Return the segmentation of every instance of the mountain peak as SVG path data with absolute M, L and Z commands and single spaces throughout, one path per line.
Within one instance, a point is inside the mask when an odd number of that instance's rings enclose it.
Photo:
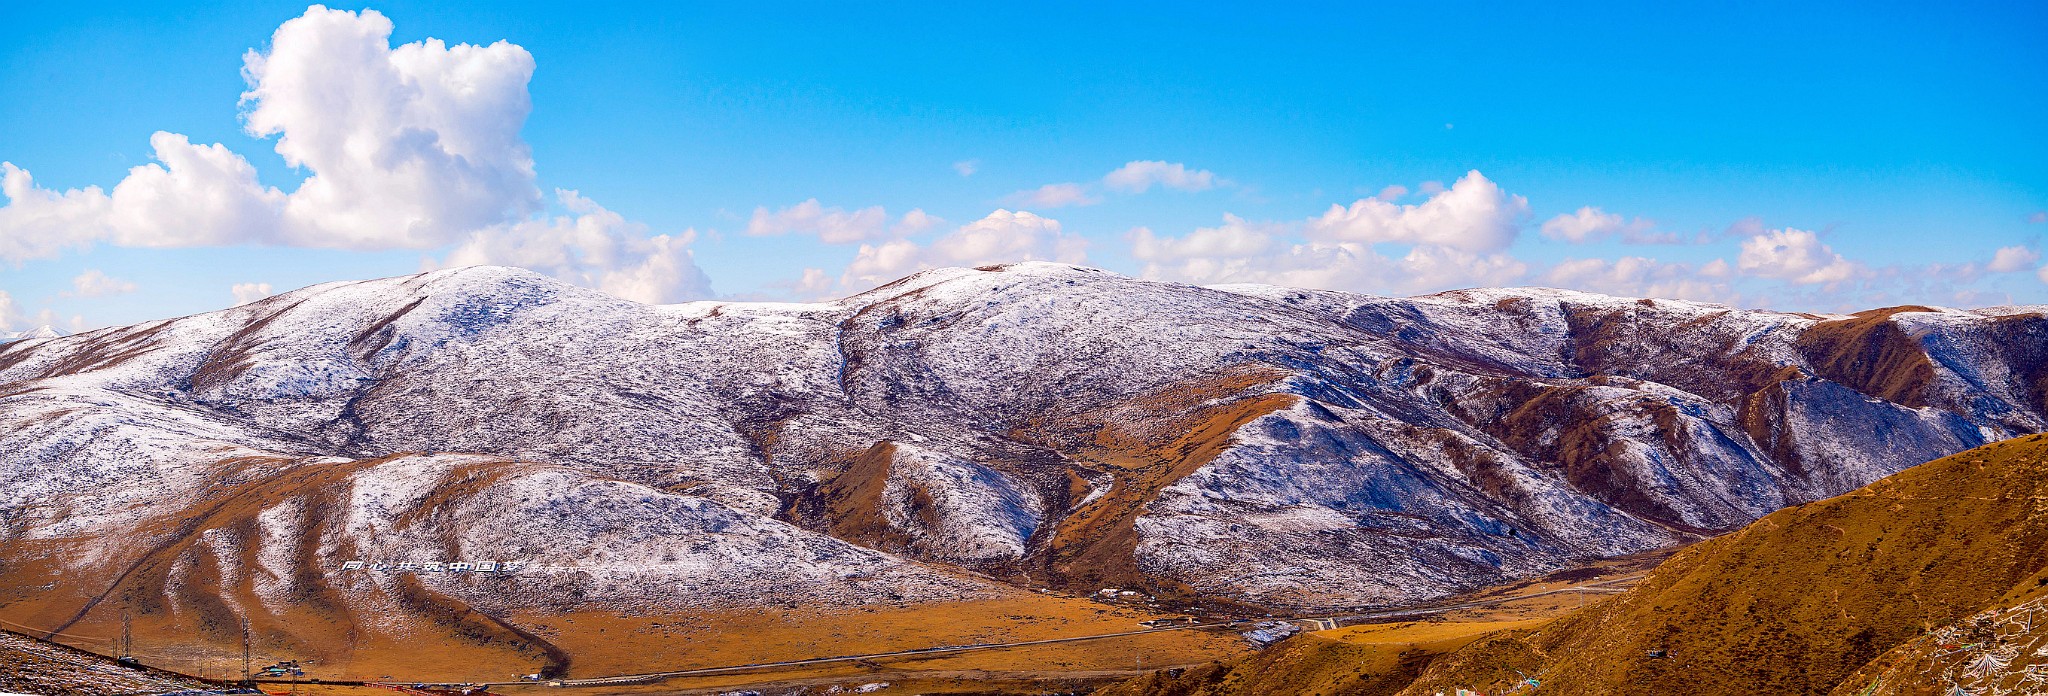
M 0 332 L 0 342 L 6 342 L 20 340 L 30 340 L 59 338 L 67 335 L 49 325 L 44 325 L 37 328 L 18 332 Z

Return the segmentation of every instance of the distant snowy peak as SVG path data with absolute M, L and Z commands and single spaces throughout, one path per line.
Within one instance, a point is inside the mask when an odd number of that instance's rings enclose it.
M 0 343 L 22 340 L 29 340 L 59 338 L 67 335 L 48 324 L 34 329 L 17 332 L 0 331 Z

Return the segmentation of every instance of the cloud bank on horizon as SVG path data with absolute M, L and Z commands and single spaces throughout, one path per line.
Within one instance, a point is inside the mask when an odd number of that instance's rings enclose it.
M 275 29 L 267 48 L 243 55 L 242 128 L 250 137 L 273 140 L 275 153 L 304 177 L 287 189 L 263 184 L 255 166 L 223 143 L 195 143 L 185 135 L 160 130 L 147 139 L 154 157 L 111 185 L 58 190 L 39 185 L 25 166 L 0 162 L 0 264 L 19 265 L 96 248 L 196 248 L 250 245 L 359 251 L 417 250 L 424 269 L 488 263 L 519 266 L 635 301 L 658 303 L 717 297 L 692 248 L 704 235 L 694 228 L 660 233 L 567 187 L 544 192 L 532 149 L 520 134 L 530 113 L 535 56 L 513 42 L 450 45 L 436 38 L 393 46 L 391 20 L 374 10 L 340 11 L 316 5 Z M 795 267 L 769 294 L 809 299 L 857 292 L 921 269 L 1037 260 L 1090 264 L 1092 255 L 1131 260 L 1141 277 L 1198 284 L 1261 283 L 1358 292 L 1410 294 L 1470 286 L 1538 284 L 1608 293 L 1737 303 L 1838 303 L 1886 288 L 1954 304 L 1997 303 L 2003 298 L 1975 286 L 1982 278 L 2019 273 L 2048 284 L 2048 269 L 2031 243 L 1984 250 L 1980 261 L 1910 267 L 1868 265 L 1835 250 L 1823 232 L 1740 219 L 1722 231 L 1683 233 L 1594 205 L 1538 220 L 1528 200 L 1473 169 L 1450 183 L 1389 184 L 1374 194 L 1299 219 L 1253 220 L 1224 212 L 1220 224 L 1172 234 L 1138 226 L 1095 240 L 1066 228 L 1051 211 L 1127 197 L 1230 190 L 1252 196 L 1256 188 L 1184 162 L 1134 158 L 1098 177 L 1053 183 L 1003 196 L 991 213 L 967 222 L 948 222 L 917 207 L 894 215 L 880 205 L 848 210 L 809 199 L 782 207 L 757 206 L 743 224 L 744 235 L 851 249 L 845 268 Z M 83 329 L 89 321 L 29 310 L 0 288 L 0 331 L 43 323 Z M 137 284 L 93 268 L 75 278 L 67 298 L 112 297 L 136 291 Z M 1538 262 L 1522 252 L 1535 245 L 1591 250 L 1597 242 L 1626 250 Z M 1660 261 L 1657 248 L 1717 245 L 1724 253 L 1706 262 Z M 253 279 L 222 289 L 237 305 L 271 294 L 271 285 Z M 970 158 L 950 165 L 965 180 L 983 165 Z

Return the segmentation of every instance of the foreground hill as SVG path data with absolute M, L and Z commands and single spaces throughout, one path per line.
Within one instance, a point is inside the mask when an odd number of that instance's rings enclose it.
M 113 696 L 126 694 L 157 693 L 204 688 L 204 684 L 160 671 L 123 665 L 105 657 L 42 641 L 0 629 L 0 693 L 43 694 L 58 696 Z
M 1916 467 L 1843 496 L 1779 511 L 1730 534 L 1694 545 L 1665 562 L 1633 589 L 1538 627 L 1457 620 L 1386 628 L 1417 637 L 1395 661 L 1344 634 L 1375 625 L 1305 634 L 1261 653 L 1175 674 L 1160 672 L 1106 689 L 1100 693 L 1229 696 L 1275 693 L 1424 696 L 1466 689 L 1483 693 L 1578 694 L 1832 694 L 1843 696 L 2048 693 L 2048 459 L 2048 436 L 2037 435 L 1990 445 Z
M 1961 311 L 1914 306 L 1827 317 L 1539 289 L 1493 289 L 1397 299 L 1255 286 L 1208 288 L 1137 280 L 1091 269 L 1040 263 L 931 271 L 835 303 L 638 305 L 512 268 L 472 268 L 311 287 L 222 312 L 0 345 L 0 616 L 53 628 L 106 623 L 131 608 L 139 630 L 233 638 L 246 620 L 269 642 L 310 650 L 428 636 L 566 670 L 576 628 L 535 629 L 533 618 L 596 611 L 658 617 L 665 612 L 978 601 L 1015 596 L 1014 584 L 1091 591 L 1104 586 L 1277 607 L 1388 604 L 1435 597 L 1735 528 L 1775 510 L 1847 491 L 1919 462 L 2048 426 L 2048 320 L 2041 307 Z M 521 562 L 518 573 L 434 572 L 426 563 Z M 406 570 L 346 567 L 350 561 L 423 564 Z
M 1731 534 L 1685 549 L 1634 589 L 1531 633 L 1508 633 L 1474 645 L 1440 662 L 1403 694 L 1428 694 L 1458 688 L 1507 688 L 1526 675 L 1542 681 L 1541 694 L 1847 694 L 1968 693 L 2048 693 L 2048 658 L 2034 652 L 2048 643 L 2048 613 L 2037 599 L 2048 594 L 2048 436 L 2037 435 L 1980 448 L 1914 468 L 1843 496 L 1779 511 Z

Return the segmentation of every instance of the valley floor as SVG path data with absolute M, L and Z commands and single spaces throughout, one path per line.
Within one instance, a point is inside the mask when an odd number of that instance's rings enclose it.
M 999 601 L 817 609 L 784 608 L 639 617 L 599 614 L 517 618 L 517 623 L 575 656 L 571 677 L 561 688 L 517 681 L 529 665 L 482 661 L 472 652 L 442 654 L 434 649 L 359 652 L 347 661 L 323 662 L 258 648 L 255 663 L 300 658 L 310 677 L 327 681 L 488 682 L 497 693 L 709 694 L 748 690 L 788 694 L 846 693 L 864 686 L 872 693 L 1082 693 L 1160 670 L 1183 672 L 1254 654 L 1255 648 L 1238 634 L 1266 618 L 1204 617 L 1189 626 L 1160 630 L 1140 622 L 1183 615 L 1167 613 L 1142 602 L 1117 603 L 1038 593 L 1021 593 Z M 1449 650 L 1493 631 L 1533 627 L 1633 581 L 1663 553 L 1610 561 L 1422 607 L 1330 616 L 1284 617 L 1321 639 L 1347 643 L 1391 669 L 1415 649 Z M 135 650 L 145 661 L 194 674 L 226 678 L 240 669 L 239 651 L 222 646 L 141 646 Z M 263 684 L 270 693 L 391 694 L 390 690 L 365 686 L 272 683 Z M 696 670 L 698 674 L 610 680 L 606 676 Z
M 1184 671 L 1252 655 L 1256 649 L 1238 634 L 1265 619 L 1217 615 L 1163 631 L 1142 622 L 1180 616 L 1141 602 L 1110 602 L 1022 592 L 1004 600 L 848 608 L 784 608 L 660 616 L 583 615 L 514 617 L 514 621 L 574 656 L 569 680 L 558 688 L 517 682 L 531 665 L 484 660 L 474 651 L 441 652 L 425 644 L 357 652 L 345 661 L 323 661 L 256 646 L 256 666 L 278 659 L 300 659 L 310 678 L 343 682 L 488 682 L 505 694 L 716 694 L 750 689 L 775 694 L 823 694 L 869 688 L 876 694 L 1030 694 L 1084 692 L 1161 670 Z M 1627 584 L 1664 554 L 1609 561 L 1418 608 L 1287 618 L 1319 638 L 1348 643 L 1391 670 L 1414 649 L 1445 651 L 1497 630 L 1534 626 Z M 139 639 L 135 652 L 146 662 L 210 678 L 230 678 L 240 671 L 240 648 L 177 644 L 168 636 L 157 645 Z M 392 694 L 380 687 L 271 683 L 263 690 L 307 694 Z M 605 676 L 639 676 L 657 671 L 699 671 L 675 676 L 604 681 Z M 81 646 L 103 652 L 110 643 L 87 638 Z M 59 651 L 62 647 L 17 639 Z

